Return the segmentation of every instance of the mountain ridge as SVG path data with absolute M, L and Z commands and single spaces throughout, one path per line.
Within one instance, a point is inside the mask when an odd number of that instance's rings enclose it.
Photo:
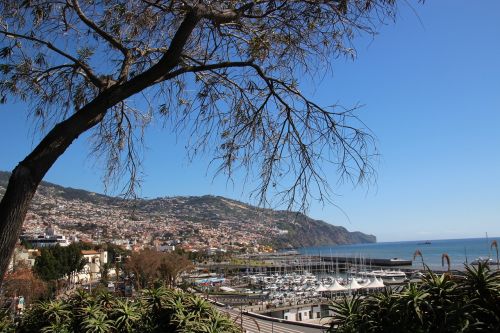
M 250 244 L 267 245 L 277 248 L 295 248 L 308 246 L 334 245 L 376 242 L 376 237 L 357 231 L 350 232 L 344 226 L 336 226 L 320 220 L 313 219 L 302 213 L 261 208 L 236 200 L 215 195 L 163 197 L 151 199 L 125 199 L 58 185 L 43 181 L 39 186 L 25 222 L 25 230 L 50 222 L 66 230 L 90 238 L 141 237 L 141 232 L 154 238 L 177 239 L 187 244 L 193 244 L 197 247 L 206 246 L 232 246 L 236 244 Z M 0 171 L 0 196 L 3 196 L 10 173 Z

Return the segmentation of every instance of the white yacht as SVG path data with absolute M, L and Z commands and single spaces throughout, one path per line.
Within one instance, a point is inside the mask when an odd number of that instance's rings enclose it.
M 401 271 L 389 270 L 374 270 L 369 272 L 365 272 L 361 275 L 368 277 L 375 277 L 380 278 L 384 281 L 395 282 L 401 282 L 406 281 L 407 277 L 405 273 Z

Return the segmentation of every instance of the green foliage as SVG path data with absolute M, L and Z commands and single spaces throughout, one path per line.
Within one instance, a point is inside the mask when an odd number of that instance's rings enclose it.
M 350 298 L 345 298 L 338 302 L 333 303 L 331 309 L 335 314 L 329 332 L 473 332 L 477 331 L 486 332 L 500 332 L 500 271 L 492 271 L 487 264 L 481 264 L 477 266 L 466 266 L 465 275 L 453 276 L 447 273 L 438 275 L 429 270 L 420 283 L 408 283 L 399 293 L 387 288 L 381 293 L 373 294 L 362 299 L 357 296 Z
M 14 324 L 8 310 L 6 310 L 0 309 L 0 333 L 15 333 Z
M 41 251 L 41 255 L 36 258 L 34 269 L 35 271 L 43 280 L 48 281 L 60 279 L 64 277 L 68 277 L 71 273 L 82 270 L 85 264 L 83 256 L 81 253 L 81 247 L 79 243 L 74 243 L 66 247 L 61 247 L 58 245 L 54 247 L 44 248 Z
M 210 304 L 194 295 L 159 287 L 145 290 L 139 297 L 132 299 L 120 299 L 108 293 L 103 293 L 92 295 L 80 289 L 67 299 L 41 302 L 33 306 L 22 316 L 18 331 L 23 333 L 46 332 L 71 333 L 76 332 L 89 333 L 112 332 L 110 333 L 133 332 L 155 333 L 164 332 L 185 332 L 196 333 L 201 332 L 240 333 L 240 329 L 227 316 L 216 311 Z M 2 325 L 2 317 L 0 317 L 0 325 Z

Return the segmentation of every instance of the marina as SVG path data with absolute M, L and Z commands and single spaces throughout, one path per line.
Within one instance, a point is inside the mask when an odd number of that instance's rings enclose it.
M 228 262 L 214 263 L 205 267 L 216 277 L 201 280 L 201 288 L 213 299 L 230 307 L 239 307 L 244 310 L 284 320 L 319 324 L 323 318 L 330 316 L 329 304 L 334 300 L 345 295 L 367 295 L 381 290 L 388 286 L 394 289 L 416 277 L 417 271 L 410 269 L 411 261 L 396 259 L 369 259 L 350 257 L 318 256 L 302 255 L 296 252 L 240 256 L 237 262 Z M 218 281 L 221 283 L 208 283 L 208 281 Z M 402 268 L 401 264 L 406 264 L 407 268 Z M 224 281 L 220 280 L 221 275 L 225 277 Z
M 450 269 L 456 274 L 462 274 L 465 262 L 472 265 L 479 261 L 496 266 L 497 262 L 482 238 L 473 240 L 457 240 L 368 244 L 363 244 L 329 247 L 309 248 L 282 252 L 240 255 L 231 261 L 205 264 L 200 266 L 217 277 L 224 277 L 224 281 L 217 285 L 206 284 L 202 288 L 212 298 L 228 307 L 248 311 L 280 320 L 292 321 L 302 323 L 322 324 L 332 313 L 330 307 L 332 301 L 340 300 L 345 296 L 360 295 L 364 297 L 388 288 L 400 290 L 409 282 L 420 282 L 427 267 L 440 274 Z M 449 268 L 444 266 L 443 254 L 447 252 L 451 254 L 452 263 Z M 420 255 L 413 257 L 417 250 Z

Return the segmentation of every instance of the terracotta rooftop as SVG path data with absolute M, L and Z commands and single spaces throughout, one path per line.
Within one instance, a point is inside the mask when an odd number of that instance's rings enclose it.
M 99 254 L 99 252 L 94 250 L 83 250 L 80 252 L 84 255 L 92 255 Z

